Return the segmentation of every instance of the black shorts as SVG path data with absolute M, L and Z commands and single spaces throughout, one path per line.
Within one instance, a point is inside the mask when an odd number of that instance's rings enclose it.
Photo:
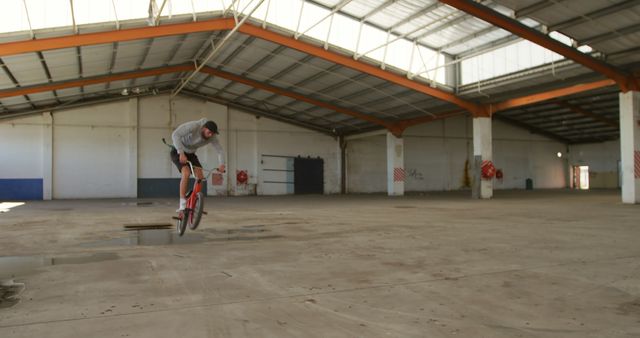
M 179 155 L 176 149 L 174 148 L 170 151 L 170 156 L 172 161 L 175 165 L 180 173 L 181 171 L 183 166 L 187 166 L 188 167 L 187 163 L 184 164 L 180 163 L 179 159 Z M 200 163 L 198 158 L 195 153 L 185 153 L 187 160 L 191 162 L 194 168 L 195 167 L 202 167 L 201 163 Z

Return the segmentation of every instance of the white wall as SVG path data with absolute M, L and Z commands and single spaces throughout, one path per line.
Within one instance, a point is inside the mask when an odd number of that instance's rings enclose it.
M 53 114 L 53 199 L 104 197 L 102 198 L 133 197 L 130 191 L 130 184 L 137 184 L 129 181 L 129 161 L 130 141 L 129 129 L 137 127 L 129 122 L 129 102 L 126 100 L 117 102 L 57 112 Z
M 0 178 L 43 178 L 43 139 L 44 119 L 41 114 L 36 116 L 26 117 L 19 120 L 14 120 L 0 123 L 0 143 L 2 146 L 0 153 Z
M 620 144 L 619 140 L 599 143 L 572 145 L 569 148 L 569 164 L 572 166 L 589 166 L 589 179 L 591 188 L 615 188 L 619 187 L 619 164 L 621 152 L 620 151 Z
M 336 139 L 316 132 L 246 113 L 204 100 L 181 96 L 171 100 L 166 95 L 132 99 L 54 112 L 51 119 L 48 114 L 0 121 L 0 142 L 5 146 L 0 154 L 0 178 L 50 178 L 54 198 L 103 198 L 136 197 L 137 179 L 166 178 L 179 178 L 179 173 L 170 161 L 168 148 L 161 142 L 162 137 L 171 142 L 171 132 L 182 123 L 203 118 L 214 120 L 218 124 L 221 134 L 219 138 L 225 152 L 228 169 L 221 186 L 213 186 L 212 179 L 208 181 L 208 195 L 242 195 L 257 192 L 263 194 L 287 194 L 287 189 L 261 189 L 261 154 L 286 156 L 321 157 L 325 160 L 325 193 L 336 193 L 340 192 L 339 165 L 339 147 Z M 213 147 L 201 148 L 197 153 L 205 168 L 218 167 L 218 157 Z M 236 170 L 247 170 L 249 174 L 249 185 L 236 186 Z
M 408 128 L 404 134 L 406 179 L 405 191 L 436 191 L 455 190 L 463 188 L 466 159 L 472 166 L 472 119 L 464 117 L 458 117 Z M 533 179 L 535 188 L 565 188 L 565 165 L 562 159 L 558 159 L 556 154 L 560 151 L 564 153 L 567 146 L 563 144 L 495 120 L 493 120 L 493 161 L 498 169 L 502 169 L 505 177 L 501 180 L 495 180 L 494 189 L 524 189 L 527 177 Z M 355 193 L 386 192 L 386 169 L 385 136 L 372 136 L 349 141 L 347 146 L 348 158 L 348 167 L 347 184 L 349 192 Z M 469 166 L 469 174 L 472 178 L 472 168 Z
M 47 164 L 47 122 L 47 115 L 0 121 L 0 143 L 9 145 L 0 155 L 0 178 L 41 178 L 52 172 L 53 198 L 122 197 L 135 197 L 136 179 L 180 177 L 168 157 L 168 149 L 160 142 L 163 137 L 169 140 L 172 130 L 183 122 L 207 117 L 217 122 L 221 131 L 220 140 L 226 152 L 228 169 L 222 185 L 214 187 L 209 179 L 209 194 L 277 194 L 288 193 L 291 189 L 264 184 L 263 155 L 322 157 L 325 163 L 325 193 L 340 193 L 340 148 L 335 138 L 280 122 L 256 116 L 203 100 L 180 96 L 170 101 L 168 96 L 154 96 L 55 112 L 53 116 L 52 147 L 52 165 Z M 459 117 L 408 128 L 404 135 L 406 182 L 406 191 L 436 191 L 461 189 L 465 176 L 465 161 L 472 159 L 472 122 L 469 118 Z M 527 178 L 533 178 L 535 188 L 561 188 L 565 186 L 565 163 L 555 155 L 558 151 L 565 152 L 566 145 L 500 122 L 493 121 L 493 154 L 496 167 L 504 171 L 504 179 L 495 181 L 495 189 L 523 189 Z M 353 193 L 386 192 L 386 145 L 384 135 L 378 135 L 349 141 L 347 149 L 347 191 Z M 572 146 L 571 155 L 582 153 L 584 157 L 574 161 L 592 161 L 586 156 L 592 153 L 602 157 L 589 164 L 596 171 L 616 170 L 619 151 L 616 143 L 598 148 Z M 217 156 L 212 146 L 197 152 L 205 167 L 217 167 Z M 249 186 L 236 186 L 236 170 L 248 170 Z

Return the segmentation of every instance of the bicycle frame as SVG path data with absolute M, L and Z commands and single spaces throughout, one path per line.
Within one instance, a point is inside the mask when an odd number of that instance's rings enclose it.
M 202 191 L 202 185 L 206 180 L 206 179 L 212 172 L 218 170 L 215 168 L 209 170 L 205 170 L 202 168 L 198 168 L 203 171 L 203 177 L 205 178 L 200 179 L 196 176 L 195 171 L 193 165 L 190 161 L 186 161 L 191 171 L 191 175 L 195 178 L 195 182 L 192 189 L 186 194 L 189 196 L 185 196 L 187 199 L 186 208 L 180 212 L 179 218 L 182 219 L 186 215 L 191 218 L 188 220 L 192 222 L 193 215 L 193 211 L 196 206 L 196 195 Z M 162 142 L 170 148 L 175 149 L 172 145 L 168 144 L 163 137 Z M 201 213 L 206 214 L 204 211 Z
M 187 203 L 185 211 L 189 210 L 193 210 L 195 208 L 196 198 L 197 193 L 201 192 L 202 188 L 202 182 L 206 181 L 207 176 L 203 175 L 205 178 L 201 179 L 197 178 L 192 164 L 190 161 L 186 161 L 190 168 L 192 174 L 195 179 L 194 185 L 192 189 L 188 194 Z M 213 170 L 211 170 L 206 174 L 208 175 Z M 188 214 L 192 217 L 194 215 L 191 213 Z

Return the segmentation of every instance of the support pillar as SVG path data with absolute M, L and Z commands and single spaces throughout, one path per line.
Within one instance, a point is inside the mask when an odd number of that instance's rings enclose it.
M 492 161 L 492 121 L 491 117 L 477 117 L 473 119 L 473 142 L 474 164 L 474 183 L 472 189 L 472 198 L 489 199 L 493 197 L 493 180 L 486 180 L 481 178 L 481 166 L 483 161 Z
M 347 142 L 343 136 L 339 136 L 338 139 L 339 150 L 340 154 L 339 160 L 340 166 L 339 164 L 340 190 L 340 194 L 346 194 L 346 185 L 347 181 L 346 174 L 346 163 L 347 155 L 346 157 L 347 146 Z
M 46 112 L 42 114 L 43 122 L 42 126 L 43 128 L 42 168 L 43 180 L 43 200 L 52 200 L 52 188 L 53 164 L 53 117 L 51 112 Z
M 138 192 L 138 98 L 130 98 L 128 103 L 129 105 L 128 123 L 129 133 L 129 156 L 128 160 L 129 164 L 128 177 L 127 176 L 128 184 L 128 197 L 133 198 L 137 198 Z
M 387 132 L 386 138 L 387 142 L 387 150 L 386 154 L 387 164 L 387 178 L 388 196 L 404 196 L 405 169 L 404 171 L 404 152 L 403 139 L 395 136 L 391 132 Z
M 622 184 L 622 199 L 623 203 L 634 204 L 640 203 L 640 92 L 636 91 L 629 91 L 628 93 L 619 93 L 620 109 L 620 134 L 621 156 Z

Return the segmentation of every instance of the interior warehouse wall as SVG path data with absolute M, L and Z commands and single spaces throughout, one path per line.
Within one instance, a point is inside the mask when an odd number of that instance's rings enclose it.
M 620 148 L 620 144 L 619 140 L 600 143 L 571 145 L 569 148 L 569 164 L 572 166 L 589 166 L 589 182 L 590 188 L 616 188 L 620 186 L 619 178 Z
M 404 188 L 408 191 L 442 191 L 465 189 L 465 162 L 473 163 L 472 119 L 464 117 L 457 117 L 408 128 L 404 134 L 406 179 Z M 565 152 L 566 148 L 564 144 L 494 120 L 493 125 L 493 163 L 504 172 L 503 179 L 495 179 L 494 189 L 525 189 L 528 177 L 534 181 L 534 188 L 565 188 L 565 161 L 557 156 L 557 152 Z M 347 190 L 352 193 L 386 192 L 386 137 L 381 135 L 349 140 L 347 147 Z M 469 164 L 468 170 L 469 180 L 473 177 L 472 169 Z
M 169 159 L 169 149 L 160 141 L 163 137 L 170 141 L 172 131 L 181 123 L 202 118 L 216 120 L 221 133 L 219 139 L 226 153 L 227 171 L 220 180 L 209 179 L 207 183 L 207 195 L 286 194 L 294 190 L 262 183 L 262 155 L 320 157 L 324 159 L 325 194 L 338 193 L 340 189 L 339 168 L 340 153 L 338 143 L 335 138 L 302 128 L 246 113 L 204 100 L 181 96 L 170 100 L 166 94 L 88 106 L 19 118 L 0 121 L 0 142 L 3 146 L 0 161 L 0 199 L 7 200 L 27 199 L 104 198 L 137 197 L 141 194 L 177 195 L 178 172 Z M 198 149 L 197 155 L 206 168 L 218 167 L 217 155 L 212 147 Z M 249 177 L 248 184 L 237 184 L 236 177 L 237 170 L 245 170 Z
M 17 120 L 0 123 L 0 143 L 2 147 L 0 154 L 0 200 L 26 199 L 28 200 L 43 199 L 45 194 L 43 180 L 45 175 L 43 145 L 45 132 L 51 128 L 46 125 L 46 120 L 42 115 L 38 115 Z

